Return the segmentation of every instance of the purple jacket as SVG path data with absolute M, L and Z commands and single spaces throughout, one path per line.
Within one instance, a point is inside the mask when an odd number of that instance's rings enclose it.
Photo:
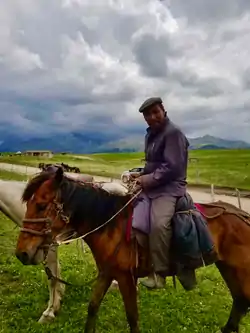
M 150 198 L 154 198 L 163 195 L 183 196 L 186 192 L 186 188 L 187 182 L 186 183 L 188 158 L 188 149 L 189 143 L 185 135 L 167 118 L 160 132 L 155 133 L 149 128 L 147 129 L 147 133 L 145 137 L 145 158 L 146 162 L 143 174 L 142 175 L 142 187 L 144 191 Z

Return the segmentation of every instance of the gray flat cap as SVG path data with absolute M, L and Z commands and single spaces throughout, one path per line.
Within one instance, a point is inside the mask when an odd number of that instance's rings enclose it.
M 163 102 L 161 98 L 159 97 L 151 97 L 144 101 L 142 105 L 140 106 L 139 111 L 140 112 L 142 113 L 143 112 L 148 108 L 156 104 L 162 104 Z

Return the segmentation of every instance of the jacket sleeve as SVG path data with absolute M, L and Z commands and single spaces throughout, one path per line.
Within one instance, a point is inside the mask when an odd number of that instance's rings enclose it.
M 147 136 L 146 134 L 144 141 L 144 158 L 145 164 L 143 169 L 141 173 L 141 175 L 147 174 L 146 173 L 147 164 L 146 157 L 146 148 L 147 140 Z
M 163 158 L 164 162 L 160 164 L 158 168 L 157 168 L 151 173 L 143 175 L 141 177 L 142 188 L 146 189 L 151 188 L 165 184 L 174 180 L 181 174 L 184 167 L 186 167 L 187 151 L 187 142 L 185 136 L 179 131 L 175 131 L 165 137 L 165 145 L 163 154 Z

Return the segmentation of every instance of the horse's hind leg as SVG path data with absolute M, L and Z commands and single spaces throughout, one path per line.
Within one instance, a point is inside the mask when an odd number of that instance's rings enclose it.
M 242 318 L 247 312 L 248 308 L 250 304 L 249 300 L 244 296 L 242 289 L 236 274 L 234 270 L 222 262 L 218 262 L 216 265 L 219 270 L 229 289 L 231 293 L 233 299 L 233 303 L 230 315 L 226 325 L 221 329 L 221 333 L 232 333 L 234 332 L 239 333 L 239 328 L 240 322 Z
M 138 318 L 137 296 L 137 288 L 136 286 L 137 280 L 133 278 L 133 276 L 131 272 L 126 273 L 122 272 L 117 278 L 118 283 L 120 291 L 122 295 L 128 322 L 130 327 L 130 332 L 133 333 L 139 333 Z
M 235 298 L 233 301 L 232 309 L 227 323 L 225 327 L 222 328 L 222 333 L 230 333 L 234 332 L 239 333 L 239 324 L 242 318 L 247 312 L 249 306 L 249 302 L 244 298 L 238 297 L 240 298 Z
M 88 314 L 84 332 L 87 333 L 94 333 L 96 324 L 97 313 L 99 309 L 101 303 L 112 281 L 112 278 L 101 273 L 99 273 L 95 286 L 94 286 L 90 302 L 88 308 Z

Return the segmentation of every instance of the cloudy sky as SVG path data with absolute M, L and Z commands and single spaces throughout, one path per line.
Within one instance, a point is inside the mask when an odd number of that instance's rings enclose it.
M 0 134 L 13 131 L 23 133 L 30 136 L 60 132 L 83 131 L 88 126 L 101 131 L 109 131 L 116 127 L 128 132 L 145 127 L 144 121 L 137 110 L 144 99 L 155 95 L 162 97 L 171 118 L 191 137 L 209 134 L 225 138 L 250 140 L 250 42 L 250 0 L 165 0 L 97 0 L 9 0 L 0 2 Z M 110 119 L 114 125 L 109 125 Z

